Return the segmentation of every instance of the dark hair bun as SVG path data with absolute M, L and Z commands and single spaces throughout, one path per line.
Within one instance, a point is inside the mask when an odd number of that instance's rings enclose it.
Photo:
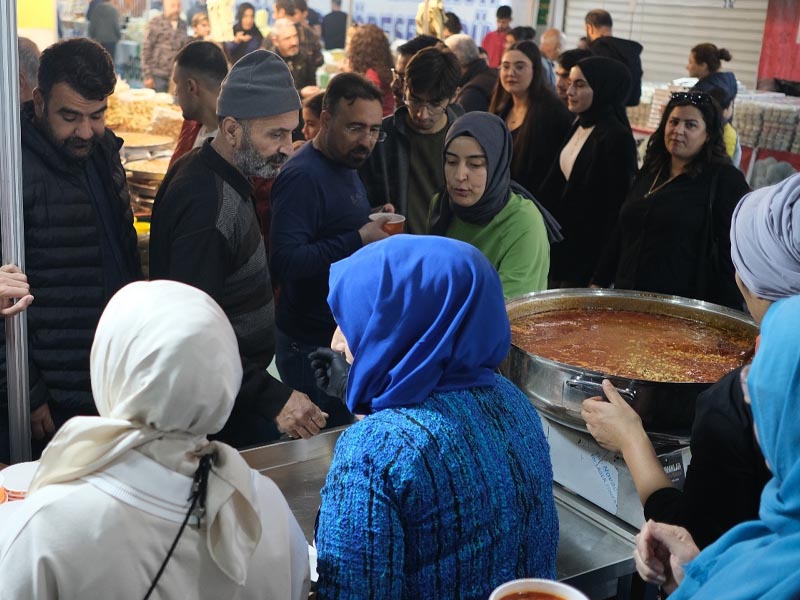
M 719 48 L 718 52 L 719 58 L 721 61 L 725 61 L 727 62 L 732 60 L 732 56 L 730 52 L 730 51 L 725 48 Z

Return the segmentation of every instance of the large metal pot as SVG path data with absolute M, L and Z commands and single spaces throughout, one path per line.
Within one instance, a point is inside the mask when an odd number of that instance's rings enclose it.
M 588 397 L 601 395 L 601 379 L 608 378 L 642 418 L 644 428 L 655 442 L 688 444 L 696 396 L 712 384 L 705 383 L 666 383 L 620 377 L 554 361 L 527 352 L 512 344 L 510 353 L 500 368 L 501 372 L 518 386 L 544 416 L 572 428 L 585 431 L 585 423 L 580 414 L 582 401 Z M 507 301 L 507 310 L 511 321 L 535 313 L 577 308 L 629 310 L 687 318 L 725 329 L 737 335 L 751 335 L 754 341 L 758 331 L 754 321 L 746 314 L 710 303 L 674 296 L 635 291 L 588 289 L 559 289 L 525 295 Z

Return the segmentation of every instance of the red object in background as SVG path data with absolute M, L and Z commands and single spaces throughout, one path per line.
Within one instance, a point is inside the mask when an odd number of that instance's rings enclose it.
M 179 158 L 191 150 L 202 127 L 202 122 L 185 119 L 183 122 L 177 143 L 169 164 L 169 168 Z
M 800 2 L 796 0 L 769 0 L 762 44 L 762 48 L 758 74 L 758 80 L 775 78 L 796 81 L 800 81 L 800 44 L 798 44 L 798 29 L 800 25 Z

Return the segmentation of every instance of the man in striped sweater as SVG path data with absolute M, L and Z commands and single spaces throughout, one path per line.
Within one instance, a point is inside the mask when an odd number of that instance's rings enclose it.
M 153 210 L 150 247 L 151 277 L 177 280 L 202 289 L 216 300 L 226 313 L 236 333 L 244 368 L 243 382 L 231 417 L 219 437 L 230 444 L 241 447 L 273 440 L 282 432 L 294 437 L 309 437 L 325 426 L 327 417 L 306 395 L 293 390 L 271 376 L 266 369 L 274 356 L 274 302 L 266 256 L 252 197 L 252 177 L 273 178 L 292 152 L 291 131 L 297 127 L 300 101 L 285 63 L 275 54 L 259 49 L 237 63 L 223 82 L 217 107 L 221 125 L 217 136 L 178 160 L 170 169 L 158 193 Z

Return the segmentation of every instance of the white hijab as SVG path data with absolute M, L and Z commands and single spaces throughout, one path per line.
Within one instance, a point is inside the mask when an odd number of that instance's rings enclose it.
M 243 376 L 236 336 L 223 310 L 205 292 L 174 281 L 135 282 L 121 289 L 108 304 L 98 324 L 91 352 L 91 383 L 99 417 L 76 417 L 66 422 L 46 448 L 29 493 L 55 483 L 68 482 L 101 470 L 134 448 L 167 467 L 191 477 L 198 467 L 200 455 L 217 454 L 208 481 L 206 504 L 207 547 L 213 560 L 231 580 L 244 585 L 249 562 L 261 536 L 261 523 L 255 505 L 249 467 L 235 449 L 225 444 L 207 441 L 206 435 L 219 431 L 228 419 Z

